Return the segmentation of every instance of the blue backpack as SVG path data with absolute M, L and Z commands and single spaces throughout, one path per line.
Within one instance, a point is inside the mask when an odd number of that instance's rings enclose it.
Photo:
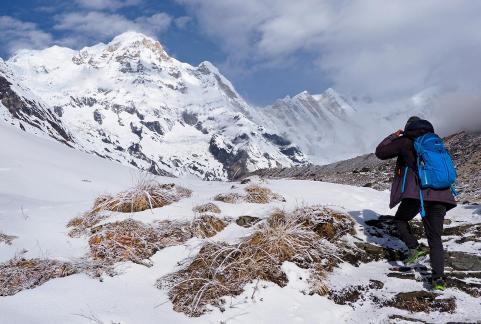
M 418 171 L 417 175 L 419 180 L 420 188 L 419 192 L 421 208 L 421 217 L 425 217 L 425 212 L 423 200 L 422 189 L 446 189 L 451 188 L 454 195 L 457 195 L 454 186 L 457 176 L 455 167 L 451 157 L 446 149 L 442 139 L 437 135 L 433 133 L 428 133 L 416 138 L 414 141 L 414 149 L 417 156 L 417 167 Z M 406 172 L 403 183 L 403 190 L 405 185 Z

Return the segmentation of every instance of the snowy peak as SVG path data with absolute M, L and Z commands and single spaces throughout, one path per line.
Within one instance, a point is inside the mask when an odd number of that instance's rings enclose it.
M 116 63 L 120 64 L 120 69 L 129 69 L 131 64 L 139 65 L 146 64 L 159 64 L 163 61 L 171 59 L 162 46 L 159 41 L 140 33 L 134 32 L 127 32 L 115 37 L 108 45 L 100 44 L 82 49 L 79 53 L 72 58 L 72 62 L 78 65 L 84 64 L 88 64 L 94 67 L 101 67 L 109 64 Z
M 6 62 L 18 78 L 55 113 L 55 117 L 69 130 L 77 147 L 91 153 L 158 174 L 193 174 L 205 179 L 225 179 L 235 177 L 260 168 L 276 166 L 290 166 L 305 163 L 306 159 L 298 148 L 264 125 L 257 123 L 252 116 L 256 114 L 237 92 L 229 80 L 223 76 L 215 66 L 206 61 L 195 67 L 169 57 L 159 42 L 152 38 L 139 33 L 128 32 L 118 36 L 107 44 L 99 44 L 85 48 L 77 52 L 70 49 L 54 47 L 39 51 L 25 51 Z
M 262 109 L 263 122 L 276 130 L 289 140 L 299 145 L 300 149 L 313 161 L 319 163 L 332 162 L 339 159 L 350 157 L 354 154 L 361 153 L 365 147 L 354 133 L 361 129 L 357 124 L 355 115 L 356 111 L 342 96 L 331 88 L 318 95 L 312 95 L 308 91 L 304 91 L 292 97 L 288 96 L 278 100 L 272 105 Z

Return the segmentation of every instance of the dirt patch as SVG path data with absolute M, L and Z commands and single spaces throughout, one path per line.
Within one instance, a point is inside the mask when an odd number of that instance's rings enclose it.
M 456 309 L 456 301 L 454 297 L 447 298 L 443 299 L 439 298 L 438 299 L 439 295 L 432 292 L 422 291 L 415 291 L 409 292 L 399 293 L 390 301 L 385 305 L 397 308 L 407 310 L 411 312 L 424 312 L 428 313 L 432 311 L 446 312 L 453 313 Z
M 32 288 L 41 285 L 51 279 L 68 276 L 77 272 L 74 266 L 69 263 L 54 260 L 40 259 L 18 259 L 16 258 L 0 265 L 0 296 L 11 296 L 23 290 Z
M 210 202 L 205 204 L 197 206 L 193 208 L 193 211 L 199 213 L 221 213 L 221 211 L 219 207 L 213 203 Z
M 306 215 L 301 208 L 291 213 L 277 211 L 272 214 L 263 222 L 259 224 L 259 230 L 241 240 L 239 244 L 233 245 L 222 243 L 207 243 L 200 250 L 198 254 L 194 257 L 179 271 L 159 279 L 157 287 L 169 290 L 169 297 L 173 304 L 176 311 L 183 312 L 190 316 L 199 316 L 207 310 L 207 305 L 222 307 L 222 297 L 227 296 L 235 296 L 242 293 L 245 285 L 256 280 L 267 280 L 283 286 L 287 283 L 287 276 L 281 271 L 282 262 L 290 261 L 305 269 L 309 269 L 311 273 L 310 284 L 312 293 L 323 294 L 327 293 L 327 288 L 323 280 L 325 273 L 331 270 L 339 261 L 335 242 L 339 244 L 340 240 L 333 240 L 329 237 L 323 237 L 314 229 L 320 222 L 313 216 L 321 213 L 312 212 Z M 349 216 L 338 214 L 338 218 L 332 217 L 335 222 L 349 223 Z M 317 207 L 325 214 L 328 209 Z M 310 211 L 314 211 L 315 207 L 311 207 Z
M 253 184 L 248 186 L 244 189 L 247 194 L 242 194 L 234 192 L 233 193 L 219 194 L 214 197 L 214 200 L 223 202 L 228 203 L 238 203 L 242 202 L 262 204 L 266 204 L 273 201 L 281 201 L 285 202 L 285 198 L 278 194 L 273 192 L 268 188 L 263 187 Z
M 7 245 L 11 245 L 13 240 L 19 237 L 11 235 L 9 235 L 5 234 L 0 232 L 0 243 L 3 243 Z
M 376 280 L 370 280 L 369 285 L 359 285 L 349 286 L 344 288 L 340 290 L 333 290 L 328 293 L 328 298 L 332 300 L 337 304 L 344 305 L 351 305 L 361 299 L 364 300 L 367 296 L 367 292 L 370 290 L 376 290 L 384 288 L 384 283 L 380 281 Z
M 72 228 L 69 235 L 73 237 L 77 237 L 85 233 L 94 226 L 109 216 L 107 212 L 121 212 L 125 213 L 138 212 L 150 209 L 159 208 L 180 200 L 191 196 L 191 190 L 185 188 L 174 184 L 162 184 L 154 180 L 145 180 L 138 181 L 137 185 L 130 189 L 119 193 L 115 195 L 102 195 L 96 199 L 91 210 L 78 217 L 73 218 L 66 226 Z

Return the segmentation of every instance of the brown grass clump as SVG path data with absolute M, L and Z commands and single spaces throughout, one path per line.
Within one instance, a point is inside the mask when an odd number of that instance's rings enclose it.
M 259 185 L 252 184 L 245 188 L 247 194 L 244 198 L 246 202 L 251 203 L 255 203 L 264 204 L 268 203 L 272 201 L 286 201 L 283 197 L 273 192 L 268 188 L 257 186 Z
M 221 211 L 219 207 L 213 203 L 210 202 L 208 203 L 197 206 L 193 208 L 193 211 L 199 213 L 221 213 Z
M 165 206 L 177 201 L 183 198 L 190 197 L 192 192 L 188 189 L 172 184 L 162 184 L 152 180 L 140 181 L 135 187 L 119 193 L 114 196 L 107 195 L 97 198 L 92 209 L 92 212 L 98 212 L 104 210 L 127 213 L 144 211 L 144 210 L 157 208 Z
M 197 237 L 204 238 L 213 236 L 227 226 L 227 222 L 211 215 L 204 215 L 191 222 L 161 221 L 157 222 L 152 225 L 129 219 L 95 227 L 91 231 L 95 233 L 89 238 L 90 254 L 93 260 L 108 267 L 117 262 L 126 261 L 130 261 L 147 266 L 151 265 L 149 258 L 161 249 L 166 247 L 180 244 L 195 236 Z
M 246 194 L 242 195 L 238 193 L 232 192 L 234 193 L 219 194 L 213 198 L 214 200 L 223 202 L 228 203 L 235 203 L 244 202 L 251 203 L 266 204 L 273 201 L 281 201 L 285 202 L 285 198 L 278 194 L 273 192 L 268 188 L 263 187 L 253 184 L 245 188 Z
M 111 265 L 117 262 L 124 261 L 130 261 L 148 266 L 150 266 L 148 259 L 159 250 L 167 246 L 182 243 L 191 237 L 190 233 L 183 230 L 181 226 L 176 226 L 169 222 L 159 223 L 157 228 L 131 219 L 122 221 L 106 224 L 92 230 L 96 233 L 89 238 L 90 253 L 93 259 L 97 261 L 101 261 L 107 265 Z
M 162 207 L 172 203 L 191 196 L 191 190 L 185 188 L 174 184 L 162 184 L 154 180 L 146 179 L 142 179 L 132 188 L 114 195 L 102 195 L 96 199 L 91 210 L 78 217 L 73 218 L 66 226 L 72 228 L 69 235 L 73 237 L 78 237 L 107 217 L 106 211 L 121 212 L 127 213 L 144 211 L 144 210 Z
M 215 235 L 219 232 L 223 230 L 228 224 L 226 220 L 215 217 L 211 215 L 202 215 L 194 219 L 190 225 L 190 229 L 194 236 L 201 238 L 206 238 L 211 237 Z
M 0 296 L 11 296 L 23 290 L 33 288 L 42 284 L 51 279 L 55 278 L 64 277 L 75 273 L 78 271 L 69 263 L 54 260 L 38 259 L 25 259 L 15 258 L 0 265 Z
M 3 243 L 7 245 L 11 245 L 13 240 L 17 238 L 17 236 L 9 235 L 5 234 L 0 232 L 0 243 Z
M 264 223 L 260 223 L 259 230 L 244 239 L 237 245 L 230 245 L 223 243 L 207 243 L 200 250 L 198 254 L 180 271 L 159 279 L 157 287 L 169 289 L 169 296 L 176 311 L 183 312 L 190 316 L 199 316 L 207 310 L 207 305 L 221 306 L 223 296 L 235 296 L 241 294 L 246 284 L 255 280 L 267 280 L 283 286 L 287 283 L 287 276 L 281 271 L 282 262 L 290 261 L 305 269 L 310 269 L 311 273 L 310 283 L 311 287 L 310 293 L 326 294 L 327 288 L 323 280 L 326 272 L 331 270 L 338 261 L 336 244 L 340 244 L 340 240 L 331 243 L 328 238 L 322 237 L 315 229 L 319 220 L 314 217 L 317 213 L 304 214 L 300 208 L 292 213 L 287 213 L 280 211 L 273 213 Z M 328 210 L 317 206 L 324 212 Z M 333 217 L 334 222 L 339 221 Z M 344 218 L 350 217 L 344 214 Z

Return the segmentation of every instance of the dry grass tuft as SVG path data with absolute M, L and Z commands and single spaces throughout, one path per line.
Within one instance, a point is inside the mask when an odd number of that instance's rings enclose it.
M 9 235 L 5 234 L 0 232 L 0 243 L 3 243 L 7 245 L 11 245 L 13 240 L 19 237 L 11 235 Z
M 73 237 L 77 237 L 86 232 L 109 215 L 104 212 L 108 211 L 129 213 L 134 212 L 138 212 L 150 209 L 162 207 L 172 203 L 191 196 L 191 190 L 185 188 L 174 184 L 162 184 L 154 180 L 146 178 L 141 180 L 132 188 L 114 195 L 102 195 L 96 199 L 93 206 L 90 211 L 86 212 L 82 216 L 73 218 L 66 226 L 72 228 L 69 235 Z
M 268 188 L 257 186 L 259 185 L 252 184 L 245 188 L 247 194 L 244 198 L 246 202 L 251 203 L 267 204 L 272 201 L 286 201 L 283 197 L 273 192 Z
M 221 213 L 221 211 L 219 207 L 213 203 L 210 202 L 208 203 L 197 206 L 193 208 L 193 211 L 199 213 Z
M 216 217 L 212 215 L 202 215 L 194 219 L 190 225 L 190 229 L 194 236 L 201 238 L 206 238 L 211 237 L 215 235 L 219 232 L 223 230 L 228 224 L 228 223 L 225 219 L 221 219 Z
M 208 243 L 203 246 L 197 255 L 184 268 L 177 272 L 159 279 L 157 287 L 169 289 L 169 296 L 176 311 L 183 312 L 190 316 L 199 316 L 207 310 L 207 305 L 221 306 L 223 296 L 235 296 L 241 294 L 245 285 L 256 280 L 267 280 L 283 286 L 287 283 L 287 278 L 281 269 L 282 263 L 286 261 L 295 262 L 298 266 L 311 270 L 311 293 L 324 294 L 328 291 L 324 281 L 324 273 L 331 270 L 338 261 L 336 255 L 338 250 L 336 244 L 341 244 L 340 239 L 332 242 L 330 237 L 324 237 L 315 229 L 319 224 L 321 218 L 316 216 L 327 214 L 328 209 L 321 207 L 311 207 L 311 209 L 299 209 L 291 213 L 277 211 L 269 216 L 267 220 L 259 225 L 259 230 L 244 239 L 237 245 L 230 245 L 223 243 Z M 348 215 L 339 216 L 330 218 L 335 222 L 347 222 Z M 336 224 L 333 229 L 345 228 Z
M 51 279 L 55 278 L 64 277 L 76 273 L 77 271 L 71 264 L 54 260 L 38 259 L 25 259 L 15 258 L 0 265 L 0 296 L 11 296 L 23 290 L 33 288 L 42 284 Z
M 125 220 L 98 226 L 92 229 L 93 235 L 89 238 L 90 254 L 93 260 L 99 264 L 103 264 L 107 270 L 107 268 L 117 262 L 126 261 L 130 261 L 147 266 L 151 265 L 149 258 L 159 250 L 169 246 L 178 245 L 183 243 L 194 236 L 202 238 L 210 237 L 222 230 L 227 226 L 227 222 L 211 215 L 203 215 L 190 222 L 166 221 L 160 221 L 151 225 L 130 219 Z
M 280 195 L 273 192 L 268 188 L 263 187 L 253 184 L 245 188 L 246 194 L 244 195 L 237 193 L 218 194 L 218 195 L 214 197 L 214 200 L 223 202 L 228 203 L 235 203 L 244 202 L 251 203 L 266 204 L 273 201 L 281 201 L 285 202 L 285 198 Z
M 137 185 L 130 189 L 119 193 L 114 196 L 107 195 L 97 198 L 94 204 L 92 211 L 97 212 L 104 210 L 127 213 L 144 211 L 144 210 L 157 208 L 165 206 L 184 198 L 191 196 L 191 191 L 185 188 L 171 184 L 162 184 L 152 180 L 142 180 Z

